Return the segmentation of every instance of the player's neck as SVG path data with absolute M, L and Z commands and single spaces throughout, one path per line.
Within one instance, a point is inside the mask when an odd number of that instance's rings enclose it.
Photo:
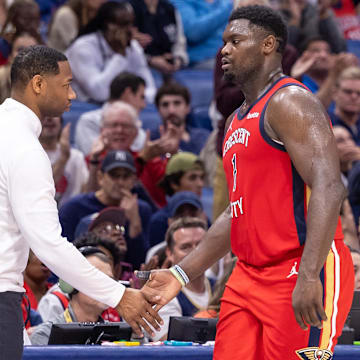
M 262 72 L 261 72 L 254 78 L 241 85 L 241 88 L 244 94 L 245 98 L 244 104 L 242 106 L 244 112 L 260 97 L 270 88 L 275 81 L 276 81 L 283 75 L 281 66 L 280 66 L 271 69 L 270 71 L 266 69 Z

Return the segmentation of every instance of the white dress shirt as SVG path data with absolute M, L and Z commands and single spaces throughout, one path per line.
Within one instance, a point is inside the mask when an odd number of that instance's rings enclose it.
M 72 86 L 77 95 L 77 99 L 81 101 L 86 101 L 93 100 L 99 102 L 104 102 L 108 100 L 110 93 L 110 85 L 113 79 L 120 73 L 124 71 L 136 74 L 144 79 L 146 84 L 145 91 L 146 100 L 152 104 L 156 90 L 155 83 L 148 65 L 142 48 L 136 40 L 131 40 L 131 44 L 127 47 L 125 57 L 113 51 L 105 39 L 100 31 L 89 34 L 79 37 L 68 49 L 66 53 L 72 70 L 73 78 Z
M 112 307 L 116 306 L 122 297 L 125 287 L 108 277 L 89 263 L 71 243 L 61 236 L 61 231 L 56 203 L 54 199 L 55 192 L 50 161 L 46 153 L 38 140 L 41 130 L 41 125 L 40 121 L 34 112 L 21 103 L 9 98 L 0 107 L 0 241 L 0 292 L 10 291 L 23 292 L 23 272 L 27 264 L 29 248 L 33 250 L 37 257 L 56 274 L 80 291 L 93 298 Z

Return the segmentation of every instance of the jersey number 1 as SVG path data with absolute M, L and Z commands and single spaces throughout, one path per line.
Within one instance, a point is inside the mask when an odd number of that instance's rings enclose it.
M 237 173 L 236 162 L 236 154 L 234 154 L 232 158 L 233 172 L 233 192 L 235 192 L 236 188 L 236 177 Z

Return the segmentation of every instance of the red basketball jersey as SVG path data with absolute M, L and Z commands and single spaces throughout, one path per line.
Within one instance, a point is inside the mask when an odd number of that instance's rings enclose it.
M 273 140 L 266 134 L 264 126 L 264 117 L 267 105 L 273 94 L 281 88 L 288 86 L 299 86 L 306 88 L 303 84 L 289 77 L 282 77 L 273 84 L 270 89 L 255 102 L 242 117 L 238 112 L 234 117 L 225 135 L 223 146 L 223 162 L 228 184 L 232 219 L 231 228 L 231 243 L 233 252 L 241 261 L 254 266 L 264 266 L 274 264 L 287 259 L 301 255 L 306 236 L 306 228 L 307 206 L 311 191 L 304 182 L 294 167 L 284 146 Z M 334 239 L 342 239 L 341 223 L 339 219 Z

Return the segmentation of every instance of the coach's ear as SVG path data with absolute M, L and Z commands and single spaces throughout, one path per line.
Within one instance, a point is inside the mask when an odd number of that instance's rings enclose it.
M 268 55 L 275 51 L 276 51 L 277 47 L 279 46 L 276 39 L 274 35 L 269 35 L 264 39 L 263 44 L 263 53 L 266 55 Z
M 46 92 L 47 84 L 46 79 L 42 76 L 38 74 L 34 76 L 33 77 L 30 81 L 30 85 L 32 89 L 35 93 L 36 95 L 40 95 L 42 93 Z

